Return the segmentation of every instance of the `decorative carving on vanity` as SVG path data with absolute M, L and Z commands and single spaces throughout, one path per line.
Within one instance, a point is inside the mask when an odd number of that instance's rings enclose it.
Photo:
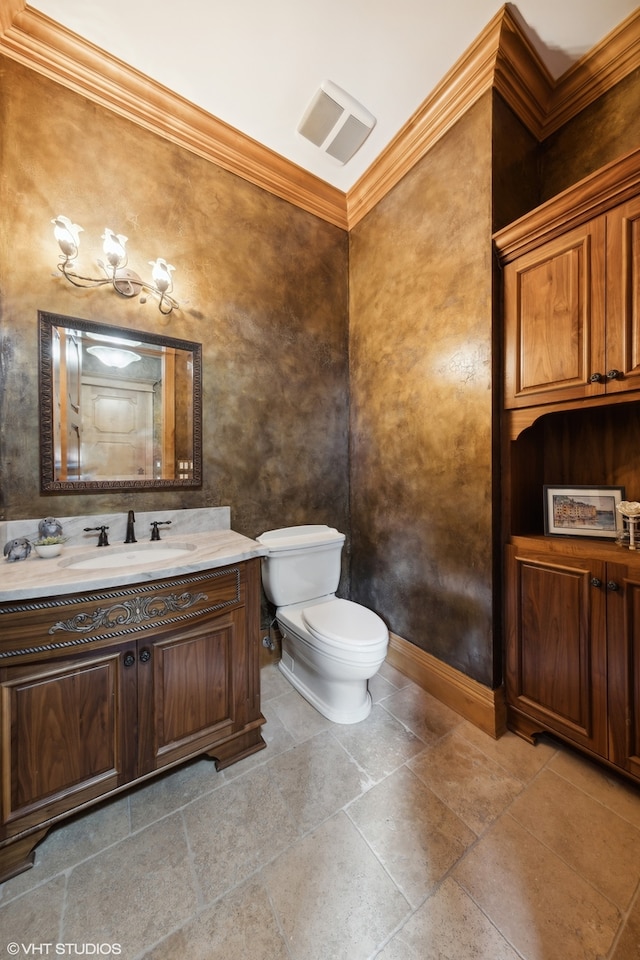
M 187 610 L 200 601 L 209 599 L 205 593 L 193 594 L 187 592 L 179 596 L 172 594 L 167 596 L 139 597 L 115 604 L 107 608 L 99 608 L 91 614 L 81 612 L 69 620 L 57 622 L 49 628 L 49 635 L 60 631 L 86 633 L 95 630 L 135 624 L 140 624 L 158 617 Z

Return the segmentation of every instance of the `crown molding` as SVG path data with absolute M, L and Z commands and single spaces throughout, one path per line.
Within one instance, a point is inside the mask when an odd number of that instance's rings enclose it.
M 640 66 L 640 6 L 598 44 L 560 77 L 553 92 L 548 115 L 544 123 L 543 139 L 558 129 Z
M 27 5 L 23 0 L 9 0 L 9 14 L 1 21 L 0 52 L 62 85 L 205 159 L 209 160 L 277 196 L 342 228 L 347 226 L 344 193 L 304 170 L 87 41 Z M 9 27 L 3 22 L 11 17 Z
M 493 88 L 499 92 L 537 137 L 541 135 L 553 85 L 551 78 L 536 52 L 525 36 L 511 12 L 509 5 L 504 5 L 483 31 L 360 179 L 347 193 L 348 228 L 355 226 L 386 194 L 444 135 L 484 93 Z
M 495 89 L 538 140 L 544 139 L 640 66 L 640 7 L 554 83 L 507 2 L 489 24 L 347 194 L 316 177 L 36 11 L 23 0 L 2 0 L 0 7 L 0 52 L 58 83 L 273 194 L 341 228 L 350 229 L 359 222 L 487 91 Z

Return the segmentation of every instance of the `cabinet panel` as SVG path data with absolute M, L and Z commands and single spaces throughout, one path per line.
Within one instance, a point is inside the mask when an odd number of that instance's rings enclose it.
M 203 749 L 231 734 L 245 723 L 244 711 L 238 709 L 237 700 L 244 704 L 246 673 L 243 669 L 244 628 L 242 614 L 237 613 L 214 620 L 210 625 L 158 641 L 151 647 L 143 647 L 139 656 L 140 715 L 140 772 L 147 772 Z M 236 697 L 237 687 L 241 694 Z
M 504 272 L 505 314 L 505 406 L 514 407 L 599 395 L 605 391 L 604 264 L 605 220 L 599 218 L 544 244 L 537 249 L 506 265 Z M 591 382 L 595 372 L 603 376 L 602 382 Z
M 620 371 L 620 376 L 610 381 L 607 392 L 619 392 L 637 388 L 640 384 L 640 196 L 613 211 L 607 218 L 607 368 Z
M 551 729 L 590 749 L 600 752 L 606 749 L 606 664 L 605 621 L 606 601 L 603 587 L 594 587 L 592 581 L 604 582 L 605 564 L 566 557 L 521 554 L 513 547 L 508 547 L 508 581 L 506 685 L 508 704 L 540 724 L 542 729 Z
M 75 658 L 63 664 L 2 669 L 0 684 L 3 717 L 2 772 L 2 827 L 20 818 L 20 828 L 38 819 L 43 808 L 59 813 L 118 786 L 133 775 L 132 756 L 127 745 L 131 735 L 130 727 L 135 728 L 135 678 L 127 674 L 120 651 L 112 649 L 82 662 Z
M 608 576 L 620 587 L 613 595 L 609 595 L 607 623 L 608 627 L 609 728 L 609 760 L 640 778 L 640 570 L 635 571 L 621 565 L 609 565 Z

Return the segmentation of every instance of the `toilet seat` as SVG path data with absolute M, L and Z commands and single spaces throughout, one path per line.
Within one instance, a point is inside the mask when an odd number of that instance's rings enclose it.
M 386 626 L 379 616 L 369 609 L 351 601 L 336 598 L 327 601 L 305 606 L 301 611 L 303 623 L 309 631 L 311 635 L 329 646 L 335 646 L 343 649 L 347 646 L 356 649 L 366 648 L 388 641 L 388 632 Z

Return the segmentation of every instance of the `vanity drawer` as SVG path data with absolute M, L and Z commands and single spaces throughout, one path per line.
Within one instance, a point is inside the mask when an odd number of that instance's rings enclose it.
M 46 659 L 87 649 L 96 649 L 115 640 L 143 635 L 149 632 L 156 634 L 180 624 L 189 625 L 241 606 L 245 603 L 246 583 L 245 564 L 233 566 L 113 589 L 94 591 L 0 605 L 0 666 L 8 666 L 15 663 Z

